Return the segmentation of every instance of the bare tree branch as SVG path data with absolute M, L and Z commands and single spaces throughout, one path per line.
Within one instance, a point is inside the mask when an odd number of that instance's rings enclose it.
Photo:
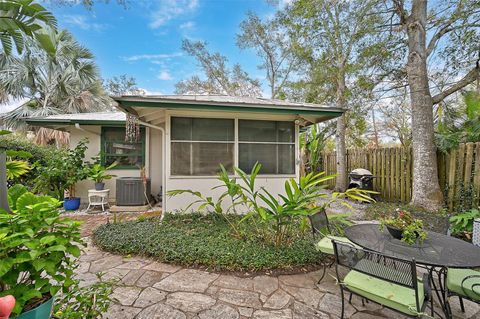
M 439 103 L 445 99 L 445 98 L 454 93 L 458 91 L 468 85 L 472 83 L 479 78 L 480 74 L 480 71 L 478 67 L 476 67 L 469 72 L 459 81 L 447 89 L 439 93 L 432 97 L 433 103 L 434 105 Z

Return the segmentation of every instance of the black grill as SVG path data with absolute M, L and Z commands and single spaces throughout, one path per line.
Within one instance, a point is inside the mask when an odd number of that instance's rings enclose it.
M 374 177 L 371 172 L 365 169 L 359 168 L 358 168 L 349 173 L 349 184 L 348 188 L 350 189 L 353 188 L 357 188 L 367 190 L 373 190 L 373 179 Z

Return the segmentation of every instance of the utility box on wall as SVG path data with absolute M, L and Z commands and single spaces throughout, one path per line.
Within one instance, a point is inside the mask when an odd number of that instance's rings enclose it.
M 116 205 L 121 206 L 142 206 L 148 204 L 147 197 L 150 198 L 151 190 L 151 183 L 150 179 L 147 179 L 145 187 L 144 186 L 142 178 L 138 177 L 121 177 L 116 179 Z

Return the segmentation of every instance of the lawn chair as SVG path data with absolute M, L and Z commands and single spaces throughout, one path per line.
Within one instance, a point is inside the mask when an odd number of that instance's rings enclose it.
M 460 305 L 462 312 L 465 312 L 464 304 L 463 299 L 469 300 L 478 304 L 480 304 L 480 271 L 475 270 L 471 269 L 465 269 L 449 268 L 447 271 L 446 285 L 447 287 L 447 297 L 453 296 L 457 296 L 459 299 Z
M 341 318 L 344 319 L 344 292 L 346 291 L 357 295 L 361 297 L 379 304 L 410 317 L 417 318 L 425 315 L 424 311 L 431 297 L 431 291 L 429 285 L 428 277 L 425 273 L 423 281 L 418 280 L 416 270 L 416 264 L 414 259 L 407 261 L 370 251 L 363 250 L 346 243 L 334 241 L 333 243 L 336 260 L 336 275 L 340 287 L 342 302 L 342 307 Z M 350 271 L 344 276 L 340 276 L 339 266 L 344 266 Z
M 327 215 L 325 209 L 321 209 L 320 211 L 312 215 L 308 215 L 312 229 L 312 233 L 314 237 L 322 237 L 315 245 L 317 250 L 322 254 L 323 264 L 323 272 L 318 282 L 319 284 L 324 277 L 326 273 L 327 268 L 330 268 L 334 264 L 335 260 L 333 259 L 334 255 L 334 252 L 332 240 L 335 240 L 340 242 L 344 242 L 355 245 L 345 237 L 338 236 L 334 236 L 331 231 Z M 328 257 L 332 257 L 330 261 L 327 261 Z

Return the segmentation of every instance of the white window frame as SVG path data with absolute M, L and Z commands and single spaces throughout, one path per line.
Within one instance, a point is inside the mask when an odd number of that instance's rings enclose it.
M 258 118 L 254 116 L 228 116 L 217 114 L 206 114 L 200 115 L 196 113 L 191 114 L 184 112 L 175 112 L 169 111 L 166 116 L 166 141 L 168 148 L 165 159 L 167 160 L 166 171 L 165 173 L 168 179 L 217 179 L 218 175 L 171 175 L 171 146 L 173 142 L 182 142 L 171 140 L 171 122 L 172 117 L 196 118 L 217 119 L 234 119 L 234 141 L 199 141 L 199 142 L 222 143 L 234 143 L 234 150 L 233 154 L 234 158 L 234 167 L 239 167 L 239 144 L 241 143 L 238 138 L 239 136 L 239 120 L 251 120 L 285 122 L 294 122 L 294 143 L 284 142 L 275 143 L 271 142 L 259 142 L 257 143 L 274 144 L 283 144 L 294 145 L 294 173 L 290 174 L 259 174 L 258 176 L 265 179 L 272 179 L 299 178 L 300 171 L 299 166 L 300 161 L 299 152 L 299 126 L 294 119 L 278 117 L 267 118 Z M 233 174 L 229 174 L 230 177 L 239 177 L 235 172 Z M 191 143 L 195 141 L 183 141 Z
M 294 173 L 290 174 L 285 173 L 273 174 L 271 173 L 267 174 L 263 174 L 259 173 L 258 176 L 266 176 L 270 175 L 277 176 L 286 176 L 295 175 L 296 167 L 296 155 L 295 157 L 296 151 L 296 124 L 292 123 L 294 127 L 293 138 L 293 142 L 275 142 L 245 141 L 241 141 L 238 139 L 239 127 L 239 120 L 255 121 L 274 122 L 289 122 L 291 121 L 272 120 L 250 119 L 237 119 L 235 129 L 236 134 L 237 132 L 237 137 L 235 141 L 238 148 L 239 144 L 253 144 L 276 145 L 289 145 L 294 147 Z M 278 148 L 276 148 L 276 166 L 278 170 Z M 235 167 L 239 167 L 239 156 L 237 156 L 237 162 Z

